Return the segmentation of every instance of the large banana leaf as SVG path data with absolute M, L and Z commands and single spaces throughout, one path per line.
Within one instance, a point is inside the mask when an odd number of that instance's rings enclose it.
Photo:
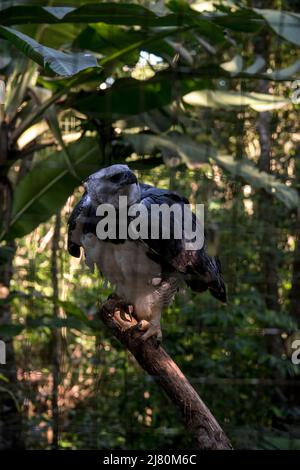
M 92 138 L 85 138 L 72 144 L 67 147 L 72 164 L 77 176 L 74 176 L 74 172 L 70 170 L 69 162 L 65 159 L 64 150 L 55 152 L 39 163 L 29 172 L 15 188 L 12 214 L 12 218 L 9 229 L 6 233 L 2 233 L 0 238 L 8 240 L 24 236 L 32 231 L 41 223 L 46 221 L 61 208 L 77 186 L 79 182 L 78 177 L 83 180 L 92 173 L 98 170 L 103 163 L 100 149 L 96 139 Z M 132 169 L 140 170 L 143 169 L 151 169 L 163 163 L 162 159 L 158 157 L 144 159 L 138 159 L 130 163 Z M 4 247 L 0 254 L 0 258 L 5 256 Z M 116 163 L 121 160 L 115 159 Z
M 8 240 L 23 236 L 29 233 L 41 223 L 45 221 L 60 209 L 78 184 L 78 179 L 71 174 L 67 163 L 64 157 L 63 151 L 57 151 L 50 155 L 44 160 L 37 164 L 22 180 L 16 187 L 14 195 L 11 224 L 8 232 L 4 236 Z M 71 144 L 68 148 L 76 174 L 84 179 L 93 172 L 97 171 L 101 165 L 101 153 L 95 138 L 85 138 L 80 141 Z
M 119 79 L 107 90 L 103 92 L 95 92 L 75 94 L 70 94 L 70 98 L 66 101 L 65 105 L 73 107 L 86 114 L 93 115 L 110 119 L 116 119 L 149 111 L 149 110 L 162 108 L 184 94 L 194 89 L 207 87 L 209 84 L 209 79 L 201 79 L 193 80 L 187 76 L 178 74 L 174 74 L 167 72 L 159 72 L 151 79 L 142 81 L 131 78 L 123 78 Z
M 34 24 L 45 23 L 54 23 L 58 22 L 69 12 L 75 9 L 71 7 L 52 7 L 33 5 L 23 4 L 25 5 L 15 5 L 0 9 L 0 23 L 4 25 L 29 24 L 28 23 Z
M 300 14 L 287 12 L 282 10 L 260 9 L 255 9 L 256 12 L 261 15 L 275 32 L 280 36 L 286 40 L 289 41 L 298 46 L 300 46 Z
M 264 20 L 253 10 L 249 8 L 242 8 L 242 7 L 234 11 L 231 9 L 227 9 L 227 15 L 223 12 L 217 12 L 210 15 L 214 22 L 215 23 L 224 28 L 239 32 L 252 33 L 259 32 L 265 24 Z
M 42 45 L 32 38 L 19 31 L 12 28 L 0 26 L 0 36 L 6 39 L 28 57 L 43 67 L 61 76 L 71 76 L 85 69 L 98 66 L 96 58 L 90 54 L 82 53 L 66 53 Z
M 179 157 L 178 162 L 183 162 L 192 168 L 194 164 L 205 163 L 209 161 L 210 157 L 214 157 L 216 154 L 216 150 L 213 146 L 206 144 L 198 144 L 189 138 L 184 136 L 175 135 L 169 136 L 165 136 L 146 134 L 124 134 L 124 139 L 132 145 L 137 153 L 142 154 L 152 154 L 158 151 L 162 151 L 163 154 L 167 155 L 169 162 L 172 157 Z
M 136 4 L 120 4 L 116 3 L 94 4 L 84 4 L 78 8 L 57 6 L 55 7 L 28 5 L 19 5 L 0 10 L 0 23 L 7 25 L 33 23 L 58 23 L 62 22 L 69 23 L 82 23 L 105 22 L 110 24 L 141 25 L 147 26 L 152 23 L 157 19 L 156 15 L 148 9 Z
M 300 58 L 293 63 L 289 66 L 281 69 L 276 69 L 271 72 L 265 72 L 264 77 L 268 79 L 272 79 L 276 81 L 288 80 L 294 77 L 296 80 L 297 76 L 297 73 L 300 69 Z M 253 75 L 251 74 L 256 74 L 266 67 L 266 62 L 262 56 L 258 55 L 255 60 L 250 66 L 243 70 L 243 73 Z
M 163 13 L 158 15 L 152 10 L 137 4 L 125 3 L 89 3 L 82 5 L 77 8 L 73 7 L 59 6 L 18 5 L 0 9 L 0 24 L 8 26 L 13 25 L 29 24 L 78 23 L 104 23 L 118 25 L 150 27 L 161 26 L 175 27 L 182 26 L 197 26 L 201 29 L 201 33 L 209 37 L 215 42 L 224 41 L 222 28 L 230 29 L 243 32 L 257 32 L 266 22 L 280 36 L 296 45 L 300 45 L 299 27 L 300 15 L 296 13 L 266 9 L 255 9 L 239 7 L 234 12 L 229 9 L 211 14 L 201 14 L 190 8 L 188 2 L 181 0 L 177 1 L 169 1 L 166 6 L 170 9 L 165 8 Z
M 291 65 L 285 68 L 277 70 L 273 70 L 275 71 L 267 75 L 275 80 L 285 80 L 289 79 L 294 76 L 297 78 L 297 74 L 296 76 L 295 74 L 300 71 L 300 59 L 298 59 Z M 299 35 L 300 33 L 300 27 L 299 29 Z
M 241 177 L 242 179 L 255 188 L 262 188 L 283 202 L 288 209 L 294 209 L 298 207 L 299 203 L 299 199 L 297 191 L 294 189 L 277 180 L 274 176 L 265 172 L 261 172 L 251 163 L 245 160 L 235 160 L 232 156 L 218 155 L 215 159 L 218 164 L 233 175 Z
M 55 49 L 61 49 L 66 48 L 67 51 L 72 44 L 74 40 L 86 26 L 85 24 L 71 23 L 66 24 L 62 25 L 60 23 L 56 24 L 43 24 L 41 27 L 41 24 L 26 24 L 18 26 L 17 29 L 23 33 L 33 38 L 38 39 L 38 41 L 46 46 L 51 47 Z
M 214 108 L 218 108 L 234 106 L 249 106 L 253 109 L 260 112 L 278 109 L 290 104 L 290 100 L 281 96 L 275 96 L 275 95 L 252 92 L 251 93 L 214 90 L 201 90 L 197 91 L 194 91 L 184 96 L 183 101 L 188 104 L 194 106 L 202 106 Z
M 214 13 L 204 14 L 201 17 L 207 18 L 212 22 L 219 25 L 223 28 L 231 29 L 235 31 L 248 32 L 257 32 L 263 26 L 263 22 L 253 10 L 244 8 L 239 5 L 239 8 L 234 11 L 230 8 L 225 8 L 222 1 L 222 11 L 215 11 Z M 200 7 L 202 2 L 201 3 L 195 2 L 191 6 L 187 0 L 169 0 L 167 3 L 168 8 L 172 10 L 175 13 L 183 17 L 192 19 L 198 11 L 202 11 Z M 203 2 L 207 4 L 209 2 Z
M 166 27 L 189 26 L 198 27 L 201 31 L 201 33 L 211 38 L 215 42 L 224 41 L 224 36 L 221 28 L 201 15 L 194 11 L 189 12 L 167 13 L 163 15 L 158 15 L 149 9 L 137 4 L 113 3 L 88 4 L 83 5 L 78 8 L 64 7 L 49 7 L 26 5 L 15 6 L 5 9 L 0 10 L 0 24 L 5 25 L 47 23 L 104 23 L 118 25 L 150 27 Z
M 298 207 L 299 203 L 299 198 L 296 190 L 279 181 L 272 175 L 265 172 L 261 172 L 250 162 L 245 159 L 240 161 L 235 160 L 232 156 L 226 156 L 218 154 L 215 148 L 209 145 L 200 144 L 185 136 L 176 135 L 168 136 L 159 136 L 147 134 L 129 134 L 124 137 L 135 149 L 139 154 L 152 154 L 161 150 L 167 150 L 169 153 L 168 157 L 179 157 L 178 163 L 181 161 L 187 164 L 188 167 L 195 168 L 200 164 L 211 161 L 215 161 L 221 168 L 232 175 L 240 177 L 247 183 L 258 189 L 262 188 L 284 203 L 288 209 L 294 209 Z
M 55 103 L 45 111 L 44 115 L 46 123 L 43 121 L 27 129 L 24 134 L 22 134 L 18 141 L 18 145 L 21 139 L 23 139 L 24 135 L 29 134 L 30 137 L 33 129 L 36 127 L 44 127 L 40 124 L 45 124 L 47 123 L 52 133 L 58 144 L 62 147 L 67 164 L 70 171 L 76 178 L 77 176 L 73 167 L 72 164 L 68 149 L 63 139 L 59 123 L 59 120 Z M 33 95 L 37 104 L 44 103 L 51 98 L 51 93 L 47 89 L 35 86 L 30 88 L 31 92 Z M 33 138 L 30 140 L 34 140 L 34 136 Z
M 141 31 L 129 30 L 119 26 L 113 25 L 108 25 L 104 23 L 91 24 L 81 32 L 74 42 L 74 46 L 81 49 L 93 51 L 106 56 L 113 54 L 123 49 L 129 48 L 128 52 L 123 54 L 122 59 L 133 63 L 137 61 L 141 50 L 153 53 L 157 55 L 167 55 L 171 57 L 174 53 L 173 48 L 166 43 L 159 35 L 156 31 L 152 31 L 147 34 Z M 172 30 L 165 31 L 165 36 L 172 34 Z

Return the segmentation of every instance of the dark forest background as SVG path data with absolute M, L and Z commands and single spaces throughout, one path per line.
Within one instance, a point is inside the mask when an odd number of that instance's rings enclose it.
M 0 12 L 0 216 L 0 338 L 6 342 L 6 364 L 0 366 L 0 448 L 57 449 L 190 449 L 191 441 L 166 396 L 97 320 L 97 307 L 111 292 L 111 287 L 89 272 L 82 259 L 71 258 L 66 249 L 67 218 L 82 192 L 81 181 L 96 169 L 118 162 L 126 162 L 143 182 L 175 190 L 188 197 L 191 203 L 204 203 L 210 252 L 219 252 L 228 291 L 229 302 L 223 306 L 208 294 L 199 295 L 186 290 L 164 314 L 162 323 L 165 347 L 209 406 L 236 448 L 263 449 L 300 449 L 300 367 L 291 361 L 293 341 L 300 338 L 298 329 L 300 320 L 300 136 L 299 124 L 300 48 L 300 6 L 298 0 L 242 1 L 188 1 L 182 0 L 105 3 L 85 1 L 33 2 L 2 1 Z

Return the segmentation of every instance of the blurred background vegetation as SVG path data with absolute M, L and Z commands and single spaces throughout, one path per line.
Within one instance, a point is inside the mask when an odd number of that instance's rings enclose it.
M 182 0 L 130 2 L 32 1 L 1 1 L 0 20 L 0 312 L 0 338 L 6 342 L 7 364 L 0 366 L 0 448 L 56 449 L 188 449 L 192 446 L 177 414 L 155 383 L 141 371 L 132 358 L 96 319 L 98 303 L 106 299 L 112 288 L 89 272 L 83 261 L 69 257 L 66 247 L 67 218 L 82 192 L 81 181 L 93 171 L 116 162 L 126 162 L 142 181 L 178 191 L 193 203 L 204 203 L 210 251 L 219 251 L 228 290 L 228 305 L 222 306 L 208 294 L 182 293 L 163 316 L 164 345 L 208 405 L 236 448 L 265 449 L 300 449 L 299 367 L 291 362 L 292 340 L 299 338 L 300 306 L 300 141 L 297 81 L 300 71 L 300 8 L 298 0 L 188 1 Z

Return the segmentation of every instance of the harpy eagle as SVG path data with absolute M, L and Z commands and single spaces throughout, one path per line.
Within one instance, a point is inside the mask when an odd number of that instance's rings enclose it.
M 222 302 L 226 302 L 226 290 L 222 276 L 220 262 L 217 257 L 208 255 L 205 244 L 199 250 L 188 250 L 184 232 L 179 240 L 170 229 L 170 239 L 164 239 L 161 235 L 165 221 L 161 215 L 158 222 L 159 234 L 155 239 L 151 239 L 150 226 L 146 237 L 119 239 L 117 229 L 115 237 L 104 240 L 97 237 L 97 225 L 101 219 L 97 211 L 97 206 L 111 204 L 117 212 L 121 210 L 119 206 L 119 196 L 127 197 L 127 208 L 131 208 L 135 204 L 143 205 L 143 213 L 150 214 L 152 204 L 171 206 L 175 204 L 183 205 L 188 204 L 188 200 L 173 191 L 161 189 L 141 183 L 127 165 L 116 164 L 95 172 L 84 182 L 85 192 L 73 210 L 68 222 L 68 251 L 72 256 L 80 257 L 81 247 L 83 247 L 87 266 L 93 271 L 95 264 L 101 275 L 115 287 L 117 295 L 124 299 L 127 305 L 133 307 L 134 314 L 139 322 L 140 329 L 144 331 L 143 340 L 153 336 L 160 342 L 162 337 L 160 322 L 162 309 L 170 304 L 175 294 L 181 287 L 188 286 L 194 291 L 199 292 L 209 290 L 211 294 Z M 173 228 L 175 224 L 174 215 L 169 221 Z M 197 218 L 192 214 L 194 224 Z

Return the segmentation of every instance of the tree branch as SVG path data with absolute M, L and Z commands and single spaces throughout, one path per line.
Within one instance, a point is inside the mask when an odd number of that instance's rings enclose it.
M 194 448 L 201 450 L 230 450 L 232 447 L 228 439 L 212 414 L 203 402 L 195 390 L 175 363 L 160 345 L 158 348 L 152 339 L 145 341 L 141 340 L 142 332 L 139 330 L 137 321 L 134 318 L 126 320 L 120 317 L 120 310 L 116 310 L 116 299 L 108 299 L 98 313 L 101 319 L 119 341 L 132 353 L 139 364 L 148 374 L 152 376 L 163 389 L 175 405 L 180 411 L 187 429 L 194 439 Z

